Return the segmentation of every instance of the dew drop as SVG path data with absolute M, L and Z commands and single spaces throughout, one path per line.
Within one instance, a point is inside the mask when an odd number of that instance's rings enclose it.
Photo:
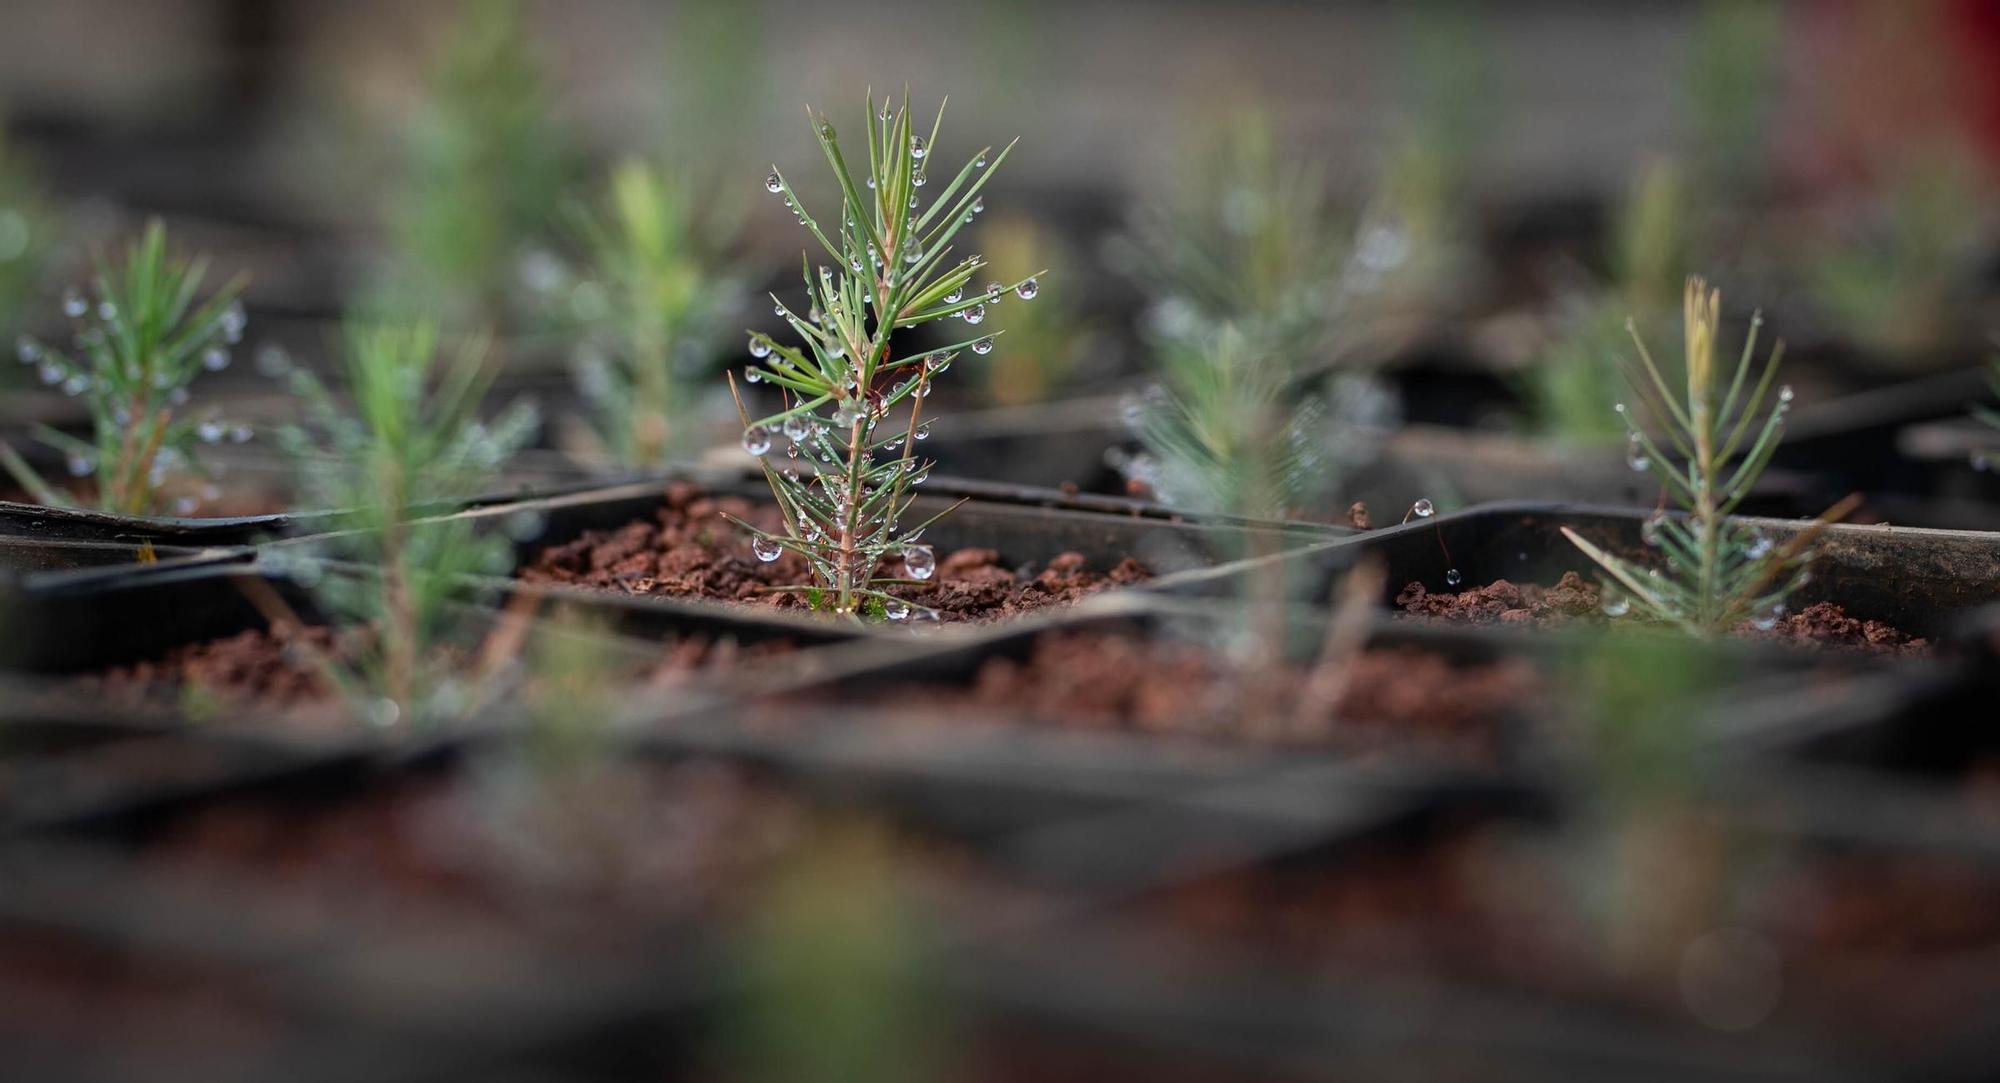
M 1427 498 L 1420 498 L 1412 505 L 1412 512 L 1416 517 L 1423 518 L 1431 517 L 1436 512 L 1433 502 Z
M 67 458 L 66 465 L 69 474 L 74 477 L 83 477 L 89 475 L 94 469 L 94 465 L 90 457 L 79 455 L 72 455 Z
M 1605 615 L 1612 618 L 1624 617 L 1630 611 L 1631 605 L 1630 601 L 1623 593 L 1607 589 L 1603 594 L 1600 608 Z
M 82 374 L 76 374 L 71 376 L 62 383 L 62 390 L 66 395 L 73 397 L 81 395 L 91 387 L 92 379 Z
M 746 382 L 754 384 L 762 381 L 763 377 L 760 369 L 754 367 L 747 367 L 744 371 L 744 378 Z
M 979 304 L 966 309 L 960 313 L 961 317 L 966 323 L 975 325 L 982 322 L 986 316 L 985 305 Z
M 1768 536 L 1761 534 L 1754 534 L 1745 548 L 1745 556 L 1751 560 L 1761 560 L 1773 551 L 1773 542 Z
M 1449 586 L 1457 587 L 1462 581 L 1462 575 L 1459 569 L 1455 568 L 1448 568 L 1445 574 L 1445 583 Z
M 1645 472 L 1650 467 L 1650 460 L 1646 453 L 1639 434 L 1634 433 L 1629 436 L 1627 462 L 1629 467 L 1636 472 Z
M 911 182 L 914 187 L 924 187 L 927 183 L 927 174 L 923 171 L 918 171 L 912 174 Z M 912 203 L 914 206 L 914 196 Z
M 884 614 L 889 620 L 897 622 L 906 621 L 910 615 L 910 607 L 900 599 L 890 597 L 884 599 Z
M 975 168 L 984 169 L 988 163 L 988 157 L 983 151 L 975 157 L 974 164 Z
M 230 356 L 227 350 L 219 346 L 215 346 L 205 350 L 201 361 L 205 369 L 212 372 L 218 372 L 227 368 L 230 362 Z
M 761 562 L 768 563 L 775 562 L 782 554 L 783 548 L 776 540 L 763 535 L 757 535 L 752 540 L 752 550 L 755 557 Z
M 928 149 L 925 139 L 920 136 L 912 136 L 910 142 L 910 153 L 912 158 L 920 160 L 927 155 Z
M 961 286 L 954 289 L 943 298 L 944 302 L 948 304 L 955 304 L 963 299 L 963 287 Z
M 970 347 L 975 354 L 982 355 L 990 353 L 993 348 L 993 339 L 989 337 L 987 338 L 982 338 L 972 343 Z
M 1035 278 L 1031 277 L 1018 284 L 1014 291 L 1021 300 L 1032 300 L 1038 295 L 1039 285 Z
M 903 247 L 903 258 L 906 264 L 914 264 L 919 262 L 923 256 L 922 248 L 915 238 L 911 237 L 905 243 Z
M 1984 451 L 1972 451 L 1968 458 L 1970 468 L 1975 471 L 1984 472 L 1990 468 L 1989 454 Z
M 1754 627 L 1761 631 L 1768 631 L 1773 629 L 1782 617 L 1785 611 L 1785 604 L 1781 601 L 1775 601 L 1752 616 L 1751 622 Z
M 201 421 L 197 426 L 197 436 L 205 443 L 213 444 L 217 443 L 223 438 L 225 429 L 221 422 L 210 419 Z
M 1661 544 L 1664 519 L 1664 514 L 1657 512 L 1643 521 L 1641 528 L 1641 538 L 1648 546 L 1657 547 Z
M 1784 404 L 1789 404 L 1794 399 L 1794 393 L 1792 388 L 1788 385 L 1782 385 L 1778 392 L 1777 398 L 1779 403 Z
M 772 346 L 766 341 L 760 338 L 751 340 L 748 348 L 751 356 L 761 359 L 769 356 L 772 352 Z
M 992 304 L 998 303 L 1004 290 L 1003 285 L 996 281 L 988 284 L 986 292 L 986 297 L 987 303 Z
M 103 300 L 98 305 L 97 312 L 100 319 L 107 321 L 114 320 L 118 315 L 118 309 L 115 303 L 109 300 Z
M 970 206 L 970 212 L 975 214 L 983 212 L 984 208 L 983 196 L 979 196 L 975 198 Z
M 77 289 L 72 287 L 65 290 L 62 297 L 62 307 L 64 314 L 72 318 L 82 318 L 88 311 L 88 303 Z
M 18 360 L 25 364 L 33 364 L 41 358 L 41 348 L 35 341 L 25 336 L 23 336 L 17 340 L 16 353 Z
M 794 414 L 784 419 L 782 429 L 786 437 L 795 442 L 804 440 L 808 436 L 809 426 L 805 417 L 801 414 Z
M 247 424 L 239 423 L 230 428 L 229 438 L 232 443 L 242 444 L 248 442 L 254 434 L 252 427 Z
M 927 439 L 931 428 L 931 423 L 927 422 L 919 426 L 914 435 L 916 440 L 922 441 Z
M 769 451 L 771 444 L 771 437 L 769 432 L 763 425 L 752 425 L 744 430 L 741 443 L 745 450 L 754 456 L 762 456 Z
M 905 569 L 910 578 L 922 581 L 931 579 L 936 570 L 936 558 L 934 550 L 929 545 L 905 545 L 902 552 Z
M 39 378 L 43 384 L 53 385 L 62 381 L 64 377 L 64 369 L 53 360 L 45 360 L 40 363 L 37 372 Z

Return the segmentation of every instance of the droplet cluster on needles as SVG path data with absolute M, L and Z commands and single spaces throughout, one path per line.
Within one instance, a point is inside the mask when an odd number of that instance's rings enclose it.
M 915 491 L 931 468 L 914 450 L 930 431 L 922 407 L 934 381 L 965 351 L 984 356 L 994 349 L 994 335 L 976 334 L 948 345 L 896 355 L 891 338 L 898 331 L 954 317 L 976 326 L 1010 294 L 1023 302 L 1037 296 L 1041 286 L 1033 275 L 1012 284 L 972 284 L 986 263 L 979 255 L 954 256 L 953 239 L 985 208 L 981 191 L 1013 147 L 980 150 L 924 201 L 943 108 L 927 133 L 916 129 L 906 93 L 901 104 L 867 102 L 867 170 L 858 180 L 826 115 L 812 115 L 812 131 L 840 189 L 839 223 L 813 218 L 785 176 L 775 168 L 765 180 L 830 261 L 801 260 L 807 302 L 804 315 L 774 296 L 774 312 L 796 332 L 796 345 L 753 332 L 745 383 L 773 385 L 784 396 L 781 410 L 755 417 L 737 396 L 744 423 L 742 447 L 761 462 L 784 521 L 782 530 L 766 531 L 745 523 L 757 558 L 773 562 L 789 551 L 803 556 L 812 580 L 771 589 L 804 595 L 813 607 L 848 616 L 935 619 L 937 612 L 908 595 L 935 575 L 936 555 L 920 538 L 931 521 L 906 522 Z M 771 461 L 782 444 L 784 460 Z

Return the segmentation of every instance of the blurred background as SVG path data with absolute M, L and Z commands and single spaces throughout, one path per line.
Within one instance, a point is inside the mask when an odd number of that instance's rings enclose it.
M 1213 224 L 1222 239 L 1262 243 L 1229 194 L 1268 196 L 1238 175 L 1198 192 L 1217 161 L 1311 172 L 1271 234 L 1295 243 L 1261 271 L 1284 283 L 1332 265 L 1304 366 L 1368 371 L 1368 417 L 1582 445 L 1621 438 L 1605 356 L 1623 347 L 1622 318 L 1657 316 L 1670 337 L 1680 277 L 1707 273 L 1739 316 L 1758 306 L 1789 342 L 1805 437 L 1816 407 L 1932 373 L 1955 373 L 1927 394 L 1956 408 L 1981 393 L 1975 375 L 1996 321 L 1993 174 L 2000 151 L 2000 5 L 1973 0 L 1756 2 L 1115 3 L 919 4 L 649 3 L 627 0 L 306 3 L 263 0 L 78 0 L 8 6 L 0 39 L 2 324 L 13 333 L 55 329 L 60 291 L 158 215 L 182 250 L 208 252 L 219 274 L 248 273 L 249 343 L 324 355 L 330 323 L 357 306 L 404 305 L 495 334 L 517 386 L 588 398 L 591 365 L 578 344 L 604 298 L 574 218 L 601 198 L 617 163 L 640 159 L 670 175 L 703 242 L 690 270 L 719 285 L 681 364 L 713 391 L 742 330 L 772 323 L 749 299 L 790 285 L 804 237 L 757 186 L 774 164 L 813 202 L 830 189 L 803 124 L 807 102 L 858 129 L 864 94 L 910 88 L 920 112 L 949 94 L 942 159 L 1023 137 L 972 240 L 1004 277 L 1047 267 L 1045 302 L 995 313 L 1014 338 L 953 391 L 955 408 L 1056 403 L 1102 428 L 1109 403 L 1159 377 L 1192 286 L 1172 250 Z M 1139 454 L 1098 449 L 1006 480 L 1149 493 L 1162 479 Z M 11 416 L 62 410 L 26 368 L 12 372 Z M 1420 478 L 1446 505 L 1498 494 Z M 1225 276 L 1267 296 L 1248 263 Z M 225 378 L 255 388 L 248 364 Z

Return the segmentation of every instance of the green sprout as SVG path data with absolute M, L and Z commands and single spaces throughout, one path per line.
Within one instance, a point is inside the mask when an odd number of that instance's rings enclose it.
M 340 530 L 327 544 L 331 555 L 359 566 L 355 575 L 311 574 L 321 605 L 337 620 L 366 627 L 365 643 L 350 657 L 334 660 L 334 684 L 365 704 L 376 721 L 438 721 L 467 707 L 448 658 L 436 649 L 451 632 L 461 577 L 493 573 L 506 569 L 513 555 L 507 537 L 477 532 L 471 520 L 454 516 L 422 517 L 446 501 L 466 498 L 491 485 L 501 464 L 531 437 L 537 420 L 531 406 L 518 403 L 488 423 L 477 414 L 492 374 L 476 343 L 443 360 L 435 325 L 373 326 L 356 323 L 348 328 L 344 372 L 347 407 L 303 368 L 288 371 L 289 386 L 304 402 L 309 426 L 289 426 L 279 436 L 298 467 L 302 498 L 311 506 L 339 509 Z
M 91 296 L 73 288 L 62 299 L 63 312 L 78 323 L 74 356 L 27 335 L 18 342 L 19 360 L 35 366 L 41 380 L 87 402 L 92 416 L 92 435 L 87 440 L 40 425 L 36 437 L 65 456 L 72 477 L 97 476 L 95 505 L 105 511 L 135 515 L 160 511 L 161 489 L 170 474 L 184 469 L 199 472 L 197 444 L 248 440 L 250 428 L 206 413 L 196 419 L 181 415 L 195 377 L 228 366 L 231 346 L 241 341 L 246 319 L 237 297 L 241 282 L 231 282 L 198 305 L 207 259 L 178 260 L 169 256 L 164 225 L 154 220 L 118 266 L 100 265 Z M 0 462 L 37 500 L 50 505 L 74 506 L 85 502 L 44 482 L 17 452 L 0 443 Z
M 788 181 L 775 168 L 765 181 L 833 262 L 816 269 L 801 257 L 809 308 L 802 316 L 774 296 L 775 310 L 803 340 L 795 347 L 762 333 L 751 334 L 748 383 L 769 382 L 787 393 L 784 409 L 752 421 L 746 412 L 742 445 L 761 462 L 783 517 L 782 534 L 751 528 L 755 556 L 769 563 L 789 551 L 804 557 L 814 582 L 777 587 L 844 615 L 875 611 L 895 621 L 936 612 L 890 593 L 890 586 L 921 586 L 936 572 L 935 554 L 918 540 L 928 521 L 909 528 L 902 520 L 930 466 L 915 456 L 915 445 L 929 434 L 921 409 L 933 383 L 965 349 L 982 358 L 994 349 L 992 332 L 898 357 L 891 351 L 893 332 L 956 316 L 969 325 L 981 324 L 1006 295 L 1029 301 L 1041 290 L 1036 276 L 978 287 L 970 280 L 987 262 L 976 254 L 951 261 L 952 239 L 984 209 L 982 190 L 1013 147 L 980 150 L 922 206 L 943 109 L 927 133 L 914 129 L 906 92 L 901 107 L 867 102 L 868 173 L 857 182 L 825 114 L 814 115 L 812 129 L 843 194 L 839 222 L 813 219 Z M 767 458 L 780 434 L 811 472 L 773 467 Z M 883 564 L 900 557 L 903 577 L 883 576 Z M 883 424 L 898 406 L 907 407 L 907 421 Z
M 603 212 L 582 216 L 581 232 L 589 262 L 571 296 L 571 308 L 584 326 L 586 343 L 575 364 L 581 392 L 595 413 L 600 457 L 630 467 L 657 467 L 700 446 L 702 434 L 696 430 L 698 394 L 688 378 L 716 356 L 735 283 L 716 269 L 729 238 L 707 229 L 690 181 L 635 161 L 614 170 Z
M 468 0 L 434 73 L 428 97 L 409 133 L 407 172 L 390 214 L 396 266 L 387 297 L 406 305 L 400 311 L 444 313 L 459 323 L 490 320 L 505 312 L 525 256 L 555 228 L 566 163 L 548 103 L 545 74 L 516 0 Z
M 1811 530 L 1780 547 L 1728 518 L 1754 485 L 1778 445 L 1792 393 L 1787 385 L 1776 388 L 1774 403 L 1764 412 L 1784 349 L 1781 341 L 1771 352 L 1754 384 L 1749 381 L 1761 315 L 1754 316 L 1740 358 L 1730 372 L 1718 367 L 1716 357 L 1721 295 L 1698 278 L 1689 278 L 1684 295 L 1686 395 L 1676 398 L 1634 327 L 1631 336 L 1638 349 L 1639 372 L 1627 374 L 1632 391 L 1646 405 L 1678 459 L 1670 458 L 1622 402 L 1615 408 L 1629 426 L 1629 461 L 1636 470 L 1650 470 L 1687 514 L 1685 521 L 1658 513 L 1646 522 L 1642 536 L 1666 555 L 1666 571 L 1642 569 L 1563 528 L 1563 533 L 1607 573 L 1607 611 L 1617 613 L 1636 602 L 1647 615 L 1705 639 L 1747 620 L 1767 626 L 1775 622 L 1787 596 L 1806 581 Z

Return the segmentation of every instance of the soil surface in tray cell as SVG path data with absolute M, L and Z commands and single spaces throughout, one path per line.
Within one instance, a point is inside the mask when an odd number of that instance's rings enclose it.
M 1431 619 L 1474 624 L 1510 624 L 1537 627 L 1613 623 L 1603 611 L 1599 585 L 1569 571 L 1553 586 L 1498 580 L 1485 585 L 1447 593 L 1429 591 L 1420 581 L 1407 584 L 1394 601 L 1404 613 Z M 1837 603 L 1819 602 L 1782 615 L 1767 629 L 1745 620 L 1731 631 L 1737 637 L 1783 642 L 1799 646 L 1883 653 L 1925 653 L 1930 643 L 1883 622 L 1849 617 Z
M 747 532 L 722 517 L 724 512 L 773 532 L 782 532 L 778 509 L 740 497 L 711 495 L 691 483 L 670 486 L 655 517 L 612 530 L 588 531 L 575 540 L 542 550 L 517 573 L 523 581 L 581 586 L 628 594 L 705 598 L 804 609 L 808 603 L 801 593 L 773 593 L 770 588 L 811 583 L 806 559 L 788 550 L 769 563 L 755 559 Z M 1145 581 L 1151 572 L 1131 557 L 1108 569 L 1092 569 L 1079 553 L 1061 553 L 1039 566 L 1007 567 L 994 549 L 971 547 L 938 553 L 934 577 L 920 585 L 898 586 L 894 591 L 953 620 L 993 620 L 1069 603 L 1103 589 Z M 903 568 L 891 557 L 886 573 L 902 578 Z

